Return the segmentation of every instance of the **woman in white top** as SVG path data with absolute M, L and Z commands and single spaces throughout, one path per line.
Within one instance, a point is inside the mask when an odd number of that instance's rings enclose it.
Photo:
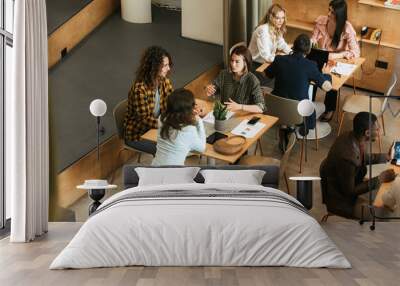
M 167 99 L 167 105 L 166 112 L 161 115 L 158 126 L 157 150 L 154 158 L 151 164 L 156 166 L 165 165 L 184 165 L 185 159 L 190 151 L 204 152 L 206 145 L 206 136 L 203 123 L 198 114 L 193 94 L 191 91 L 182 88 L 176 90 L 169 95 Z
M 269 9 L 252 35 L 250 43 L 248 47 L 252 55 L 253 61 L 261 64 L 265 62 L 273 62 L 277 51 L 280 51 L 286 54 L 290 54 L 291 50 L 283 37 L 286 32 L 286 12 L 282 6 L 278 4 L 273 4 Z

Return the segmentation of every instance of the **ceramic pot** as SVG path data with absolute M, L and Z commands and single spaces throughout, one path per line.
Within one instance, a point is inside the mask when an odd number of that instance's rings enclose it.
M 215 120 L 215 124 L 214 127 L 216 131 L 224 131 L 227 127 L 228 120 Z

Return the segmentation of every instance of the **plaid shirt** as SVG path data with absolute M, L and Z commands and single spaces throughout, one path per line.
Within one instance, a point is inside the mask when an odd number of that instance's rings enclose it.
M 130 141 L 138 141 L 142 135 L 152 128 L 157 128 L 158 124 L 157 118 L 154 117 L 155 95 L 155 90 L 150 88 L 143 82 L 134 82 L 134 83 L 130 90 L 128 98 L 128 104 L 125 116 L 124 124 L 125 134 L 125 140 Z M 166 111 L 166 97 L 173 91 L 172 82 L 167 78 L 160 82 L 159 88 L 160 96 L 160 114 Z

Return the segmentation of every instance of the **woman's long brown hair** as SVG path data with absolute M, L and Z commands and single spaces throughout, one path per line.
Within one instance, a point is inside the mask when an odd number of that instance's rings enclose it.
M 143 54 L 141 58 L 139 66 L 136 72 L 136 77 L 135 82 L 144 82 L 147 86 L 151 88 L 155 88 L 158 78 L 159 73 L 162 67 L 164 57 L 168 57 L 170 67 L 172 67 L 172 62 L 170 54 L 166 50 L 161 47 L 157 46 L 152 46 L 147 48 Z
M 161 115 L 161 119 L 162 125 L 160 134 L 163 139 L 168 140 L 170 139 L 170 130 L 180 130 L 184 127 L 190 125 L 195 125 L 196 121 L 193 111 L 195 104 L 194 96 L 192 92 L 183 88 L 179 88 L 181 89 L 177 89 L 170 94 L 167 99 L 167 105 L 166 112 Z

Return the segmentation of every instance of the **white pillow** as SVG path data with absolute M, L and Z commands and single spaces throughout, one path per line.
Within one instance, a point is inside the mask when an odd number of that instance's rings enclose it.
M 261 170 L 202 170 L 200 172 L 204 178 L 206 183 L 227 183 L 244 184 L 257 185 L 261 185 L 262 180 L 266 172 Z
M 134 169 L 138 175 L 139 179 L 138 186 L 159 185 L 172 184 L 176 184 L 195 183 L 194 179 L 200 169 L 199 167 L 194 167 L 172 168 L 152 168 L 138 167 Z

